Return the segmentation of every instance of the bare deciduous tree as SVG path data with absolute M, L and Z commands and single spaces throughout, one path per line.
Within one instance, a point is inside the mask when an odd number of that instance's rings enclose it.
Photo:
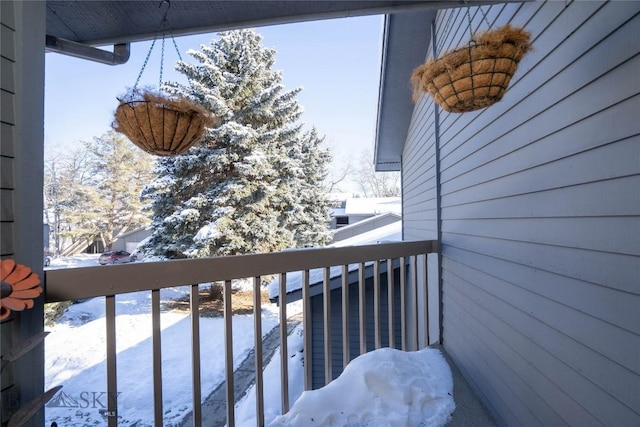
M 356 181 L 360 187 L 364 197 L 396 197 L 401 195 L 401 176 L 399 172 L 376 172 L 373 162 L 373 154 L 368 149 L 362 152 L 358 166 L 355 172 Z
M 340 161 L 334 161 L 334 167 L 329 171 L 325 180 L 325 184 L 327 193 L 331 193 L 342 192 L 342 186 L 347 178 L 353 174 L 353 167 L 351 161 L 348 159 Z
M 87 154 L 85 150 L 77 150 L 65 155 L 59 155 L 49 158 L 45 161 L 43 199 L 44 197 L 44 216 L 50 227 L 51 239 L 48 251 L 57 256 L 64 254 L 69 248 L 75 246 L 80 242 L 86 242 L 90 236 L 83 236 L 84 228 L 76 217 L 75 212 L 81 212 L 85 206 L 85 201 L 83 188 L 89 184 L 89 171 L 87 163 Z
M 57 155 L 45 160 L 44 183 L 44 217 L 50 226 L 51 240 L 49 251 L 58 256 L 80 251 L 96 239 L 102 240 L 106 248 L 110 247 L 123 233 L 149 223 L 149 218 L 143 211 L 140 195 L 143 186 L 151 180 L 153 164 L 151 156 L 134 146 L 124 137 L 114 132 L 108 132 L 90 142 L 83 143 L 84 147 L 65 155 Z

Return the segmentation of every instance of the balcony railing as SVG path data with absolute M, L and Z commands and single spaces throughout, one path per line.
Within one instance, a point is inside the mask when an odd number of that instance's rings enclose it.
M 348 247 L 295 250 L 272 253 L 197 259 L 136 263 L 103 267 L 87 267 L 45 271 L 45 302 L 72 301 L 95 297 L 105 297 L 106 311 L 106 336 L 107 396 L 117 396 L 116 322 L 115 295 L 146 290 L 151 293 L 154 402 L 154 425 L 163 426 L 162 371 L 160 315 L 160 289 L 190 285 L 190 299 L 192 408 L 193 426 L 202 426 L 201 362 L 199 315 L 199 283 L 223 282 L 226 402 L 227 425 L 235 426 L 232 315 L 232 279 L 253 278 L 254 306 L 256 417 L 258 426 L 264 425 L 264 396 L 262 372 L 261 277 L 279 275 L 279 293 L 281 300 L 286 293 L 286 272 L 302 272 L 302 294 L 304 342 L 304 355 L 311 355 L 310 326 L 311 322 L 310 291 L 310 271 L 324 268 L 323 279 L 324 364 L 327 381 L 331 380 L 331 341 L 330 288 L 332 267 L 341 267 L 342 294 L 343 367 L 349 361 L 347 283 L 350 273 L 357 269 L 360 353 L 367 351 L 365 328 L 365 282 L 364 271 L 367 266 L 373 266 L 373 301 L 375 348 L 381 347 L 380 272 L 382 266 L 400 265 L 399 283 L 395 283 L 394 274 L 387 274 L 388 301 L 394 301 L 394 289 L 400 288 L 401 348 L 406 350 L 420 342 L 418 335 L 420 329 L 425 335 L 423 342 L 429 342 L 428 314 L 426 309 L 419 315 L 419 306 L 428 307 L 427 294 L 427 254 L 437 251 L 437 243 L 433 241 L 415 241 Z M 281 390 L 283 414 L 288 411 L 287 304 L 280 304 Z M 109 427 L 117 425 L 117 399 L 109 399 L 106 413 Z M 389 343 L 394 343 L 394 304 L 388 304 Z M 305 389 L 311 389 L 311 363 L 304 363 Z M 418 286 L 424 287 L 419 293 Z

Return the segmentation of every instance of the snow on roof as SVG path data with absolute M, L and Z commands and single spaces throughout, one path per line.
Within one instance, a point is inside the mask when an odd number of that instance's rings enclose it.
M 327 247 L 339 247 L 363 245 L 392 241 L 402 241 L 402 221 L 399 220 L 392 223 L 343 240 L 333 243 Z
M 370 222 L 374 222 L 378 220 L 383 217 L 392 216 L 400 220 L 402 216 L 398 213 L 392 212 L 385 212 L 387 213 L 377 214 L 368 218 L 349 224 L 339 228 L 340 229 L 332 230 L 335 232 L 339 230 L 343 232 L 350 229 L 360 227 Z
M 143 226 L 145 227 L 140 227 L 126 232 L 122 234 L 119 238 L 122 239 L 128 236 L 132 235 L 141 231 L 148 230 L 150 234 L 151 233 L 151 229 L 150 226 Z
M 398 241 L 402 241 L 402 223 L 400 220 L 395 222 L 355 236 L 336 242 L 327 247 L 337 247 L 356 246 Z M 290 272 L 286 274 L 287 293 L 293 292 L 302 288 L 302 276 L 301 272 Z M 314 284 L 323 280 L 323 268 L 310 270 L 310 284 Z M 279 293 L 279 279 L 275 278 L 269 285 L 269 297 L 272 299 L 278 297 Z M 342 266 L 335 266 L 330 268 L 330 274 L 331 278 L 339 276 L 342 272 Z M 358 268 L 358 264 L 351 264 L 348 271 L 352 271 Z
M 371 215 L 389 212 L 393 212 L 401 215 L 401 197 L 387 197 L 385 198 L 350 198 L 346 200 L 345 215 Z

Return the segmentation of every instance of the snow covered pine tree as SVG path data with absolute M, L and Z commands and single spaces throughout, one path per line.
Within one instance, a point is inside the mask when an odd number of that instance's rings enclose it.
M 275 251 L 290 247 L 322 245 L 329 241 L 328 214 L 329 203 L 323 183 L 331 157 L 329 152 L 321 147 L 322 140 L 314 129 L 305 132 L 299 120 L 303 110 L 295 99 L 300 90 L 284 91 L 281 72 L 272 70 L 275 60 L 276 50 L 262 46 L 262 36 L 253 30 L 221 32 L 219 39 L 188 52 L 198 63 L 178 62 L 177 69 L 189 79 L 189 85 L 166 84 L 169 92 L 191 98 L 221 118 L 221 125 L 208 131 L 203 141 L 181 156 L 158 158 L 156 171 L 159 177 L 144 190 L 143 197 L 150 199 L 153 212 L 153 233 L 146 243 L 145 251 L 168 258 L 214 256 Z

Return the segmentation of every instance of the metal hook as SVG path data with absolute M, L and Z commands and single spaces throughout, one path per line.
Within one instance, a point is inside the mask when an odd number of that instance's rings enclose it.
M 169 8 L 170 10 L 171 5 L 170 0 L 162 0 L 159 5 L 159 9 L 160 8 L 166 3 L 167 4 L 167 8 L 165 12 L 164 13 L 161 23 L 165 24 L 166 23 L 168 22 L 168 17 L 167 19 Z

